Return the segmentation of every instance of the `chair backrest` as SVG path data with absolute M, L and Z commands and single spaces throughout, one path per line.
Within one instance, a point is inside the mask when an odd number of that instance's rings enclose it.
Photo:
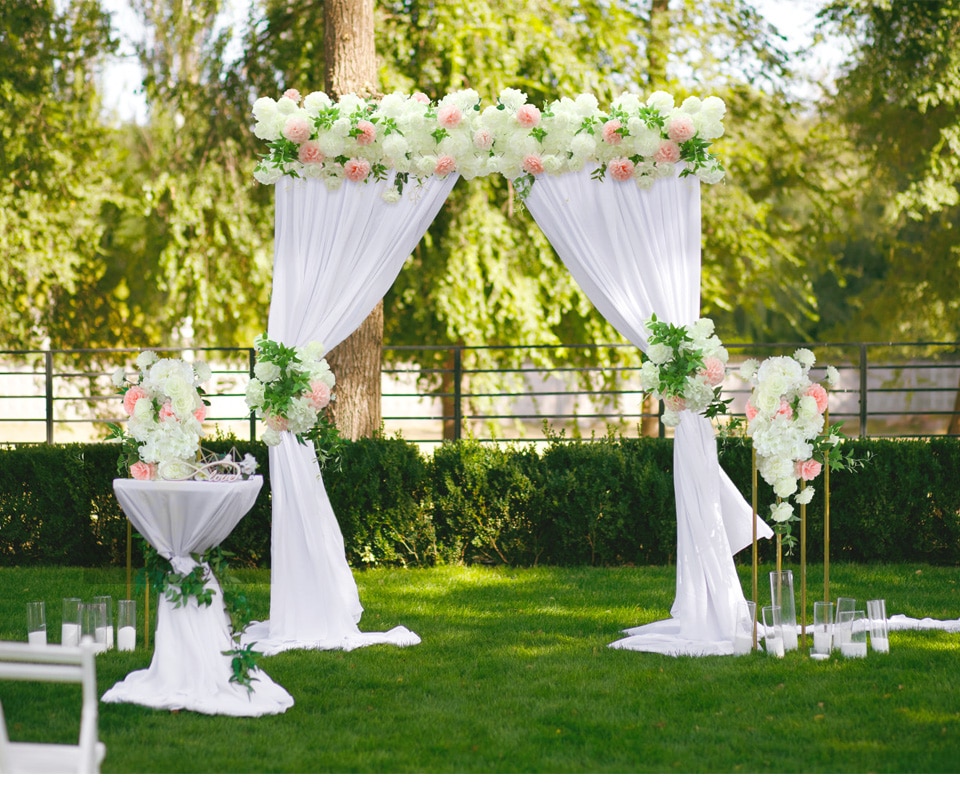
M 98 737 L 98 702 L 95 663 L 95 650 L 91 644 L 84 643 L 76 647 L 53 645 L 39 647 L 23 642 L 0 641 L 0 679 L 41 682 L 76 683 L 82 685 L 81 721 L 78 747 L 80 757 L 79 772 L 98 772 L 99 766 L 97 753 Z M 0 714 L 0 747 L 9 744 L 2 714 Z M 0 750 L 0 769 L 4 760 Z

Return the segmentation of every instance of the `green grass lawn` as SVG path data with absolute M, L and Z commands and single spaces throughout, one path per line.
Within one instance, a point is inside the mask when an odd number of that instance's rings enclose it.
M 353 651 L 294 651 L 263 659 L 263 670 L 293 695 L 296 704 L 283 715 L 247 719 L 153 710 L 134 705 L 100 704 L 100 733 L 107 746 L 105 773 L 700 773 L 817 772 L 954 773 L 960 770 L 960 635 L 936 631 L 891 633 L 891 654 L 816 662 L 795 652 L 780 661 L 758 653 L 742 657 L 675 658 L 608 648 L 624 628 L 667 617 L 674 595 L 674 568 L 563 569 L 445 568 L 356 572 L 365 612 L 360 629 L 373 631 L 404 625 L 421 635 L 422 644 L 409 648 L 379 646 Z M 888 613 L 950 620 L 960 617 L 960 569 L 912 565 L 867 566 L 831 565 L 831 595 L 886 599 Z M 124 570 L 6 568 L 0 571 L 0 638 L 26 640 L 25 602 L 46 599 L 52 642 L 59 639 L 60 597 L 125 596 Z M 0 682 L 0 693 L 12 739 L 69 739 L 77 730 L 79 688 Z M 152 653 L 141 648 L 133 653 L 105 653 L 97 661 L 100 694 L 133 670 L 148 667 Z M 260 619 L 269 613 L 269 572 L 237 571 Z M 823 593 L 819 566 L 810 567 L 808 583 L 809 605 Z M 760 572 L 761 602 L 767 596 L 767 567 Z M 750 587 L 749 569 L 740 570 L 744 588 Z

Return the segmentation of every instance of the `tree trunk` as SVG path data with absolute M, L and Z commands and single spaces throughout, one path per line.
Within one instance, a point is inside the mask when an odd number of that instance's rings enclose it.
M 668 39 L 669 29 L 669 0 L 652 0 L 648 25 L 647 51 L 648 69 L 647 80 L 649 89 L 663 89 L 667 83 L 667 65 L 670 43 Z
M 351 440 L 376 434 L 381 428 L 381 354 L 383 339 L 383 306 L 381 301 L 358 329 L 326 356 L 336 376 L 336 399 L 331 405 L 331 413 L 342 436 Z M 335 99 L 347 93 L 368 96 L 377 94 L 377 77 L 374 35 L 374 0 L 325 0 L 324 17 L 325 92 Z

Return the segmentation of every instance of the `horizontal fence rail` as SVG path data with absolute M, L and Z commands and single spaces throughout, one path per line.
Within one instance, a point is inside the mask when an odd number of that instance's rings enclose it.
M 538 442 L 609 434 L 671 436 L 660 419 L 662 409 L 639 389 L 640 351 L 628 344 L 597 345 L 455 346 L 389 346 L 383 348 L 383 433 L 429 446 L 448 440 L 470 438 L 488 442 Z M 811 378 L 817 379 L 830 364 L 840 372 L 840 384 L 830 391 L 830 420 L 842 423 L 847 436 L 920 438 L 960 433 L 960 343 L 834 343 L 807 346 L 818 356 Z M 87 442 L 105 439 L 109 423 L 123 423 L 125 416 L 111 378 L 116 368 L 125 368 L 132 379 L 139 349 L 0 351 L 0 444 Z M 255 351 L 248 347 L 154 348 L 159 354 L 207 361 L 213 374 L 205 389 L 211 402 L 207 422 L 211 435 L 256 440 L 261 426 L 245 407 L 244 392 L 255 361 Z M 726 345 L 731 357 L 722 392 L 732 401 L 729 414 L 719 421 L 723 427 L 741 426 L 750 387 L 735 374 L 744 360 L 793 353 L 797 345 L 774 344 Z

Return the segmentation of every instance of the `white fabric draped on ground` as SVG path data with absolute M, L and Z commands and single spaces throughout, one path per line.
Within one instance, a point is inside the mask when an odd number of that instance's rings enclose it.
M 588 170 L 537 179 L 525 204 L 592 303 L 633 345 L 646 350 L 648 334 L 644 324 L 654 312 L 660 320 L 688 325 L 699 317 L 700 291 L 700 183 L 695 177 L 662 178 L 649 189 L 638 188 L 635 182 L 595 181 Z M 677 655 L 732 654 L 736 603 L 744 598 L 732 555 L 752 543 L 752 509 L 720 467 L 711 423 L 702 417 L 685 411 L 675 432 L 674 471 L 678 529 L 676 595 L 670 618 L 625 631 L 628 637 L 613 643 L 612 647 Z M 769 538 L 773 533 L 763 521 L 758 521 L 758 537 Z
M 275 259 L 268 336 L 290 347 L 320 340 L 328 352 L 355 331 L 392 285 L 403 264 L 427 230 L 457 179 L 453 176 L 407 185 L 399 202 L 387 203 L 380 196 L 393 179 L 374 184 L 345 183 L 333 191 L 321 180 L 284 177 L 276 185 Z M 421 642 L 417 635 L 401 626 L 386 632 L 364 633 L 357 628 L 362 611 L 356 584 L 346 559 L 343 538 L 323 484 L 313 447 L 301 445 L 286 433 L 280 445 L 270 449 L 272 504 L 271 584 L 270 620 L 249 625 L 242 641 L 269 655 L 289 649 L 349 649 L 379 643 L 411 645 Z

